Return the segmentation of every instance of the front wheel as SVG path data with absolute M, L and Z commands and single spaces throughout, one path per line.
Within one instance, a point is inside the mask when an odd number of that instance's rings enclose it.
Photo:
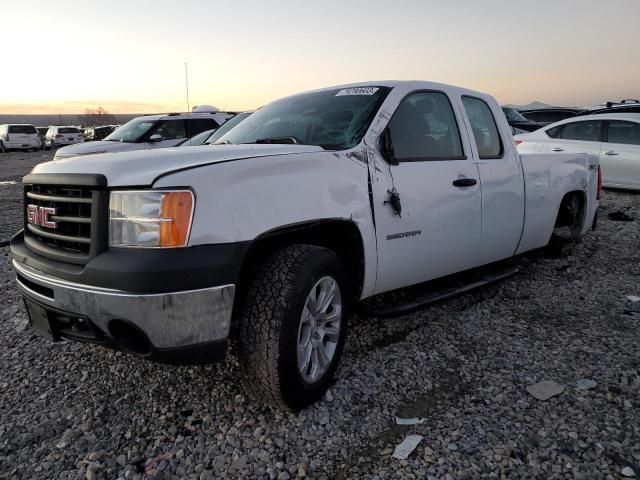
M 3 142 L 0 142 L 0 153 L 6 153 L 7 151 L 7 150 Z
M 255 400 L 296 410 L 306 407 L 322 397 L 329 385 L 338 364 L 344 341 L 347 318 L 346 301 L 348 297 L 343 269 L 335 253 L 328 249 L 310 245 L 291 245 L 276 252 L 260 267 L 242 306 L 239 320 L 238 351 L 245 391 Z

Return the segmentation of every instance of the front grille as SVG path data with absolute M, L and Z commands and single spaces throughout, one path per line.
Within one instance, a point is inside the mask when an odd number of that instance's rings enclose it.
M 100 228 L 100 221 L 101 191 L 84 187 L 31 184 L 27 184 L 25 188 L 25 240 L 30 248 L 40 254 L 59 260 L 75 263 L 85 263 L 96 253 L 99 246 L 96 242 L 97 232 Z M 32 205 L 36 207 L 55 208 L 55 213 L 49 215 L 48 220 L 56 223 L 55 228 L 48 228 L 28 222 L 28 208 Z

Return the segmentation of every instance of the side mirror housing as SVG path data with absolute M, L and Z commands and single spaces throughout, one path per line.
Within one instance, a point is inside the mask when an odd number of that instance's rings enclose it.
M 382 132 L 379 139 L 380 143 L 379 147 L 382 155 L 389 164 L 394 165 L 398 165 L 399 163 L 395 156 L 391 136 L 390 130 L 387 126 Z
M 149 141 L 150 143 L 154 143 L 162 141 L 163 139 L 162 135 L 158 134 L 154 134 L 149 137 Z

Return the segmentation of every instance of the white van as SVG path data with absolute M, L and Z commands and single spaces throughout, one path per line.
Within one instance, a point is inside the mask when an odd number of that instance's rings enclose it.
M 2 124 L 0 127 L 0 153 L 4 153 L 9 150 L 13 149 L 26 150 L 33 149 L 38 151 L 41 147 L 41 141 L 38 132 L 34 126 L 29 124 Z

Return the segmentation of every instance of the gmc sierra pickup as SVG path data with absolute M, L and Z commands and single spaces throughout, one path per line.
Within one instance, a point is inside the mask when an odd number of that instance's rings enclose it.
M 371 296 L 486 265 L 544 246 L 559 230 L 578 238 L 594 225 L 599 193 L 598 157 L 583 154 L 517 154 L 508 123 L 496 101 L 489 95 L 447 85 L 417 81 L 383 81 L 329 88 L 291 96 L 264 106 L 210 146 L 100 154 L 52 161 L 38 165 L 24 178 L 25 228 L 11 240 L 12 260 L 33 328 L 46 337 L 96 343 L 162 362 L 205 362 L 222 358 L 231 339 L 235 342 L 243 384 L 250 395 L 260 401 L 301 409 L 322 396 L 334 374 L 344 341 L 348 314 L 357 302 Z

